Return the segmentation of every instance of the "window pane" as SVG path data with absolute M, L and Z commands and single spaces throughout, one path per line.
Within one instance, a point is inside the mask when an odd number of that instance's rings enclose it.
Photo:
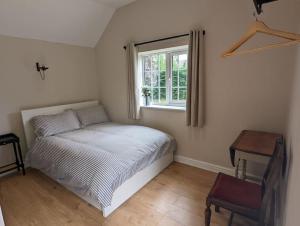
M 179 63 L 177 64 L 179 64 L 178 68 L 180 69 L 178 70 L 186 70 L 187 68 L 187 54 L 182 54 L 178 56 L 179 60 L 178 58 Z
M 178 70 L 178 66 L 179 56 L 178 55 L 174 55 L 172 60 L 172 64 L 173 70 Z
M 152 86 L 154 87 L 158 87 L 159 85 L 159 72 L 157 71 L 152 71 L 152 75 L 151 73 L 152 77 Z
M 150 88 L 151 84 L 151 73 L 149 72 L 144 72 L 144 81 L 143 79 L 144 84 L 142 85 L 146 86 L 149 86 Z
M 160 91 L 160 104 L 166 104 L 166 88 L 161 88 Z
M 173 88 L 172 91 L 172 99 L 173 101 L 177 101 L 178 99 L 178 88 Z
M 160 71 L 166 71 L 166 54 L 161 54 L 159 55 L 160 65 Z
M 185 88 L 180 88 L 179 91 L 179 100 L 186 100 L 187 93 L 187 89 Z
M 172 85 L 174 88 L 178 86 L 178 71 L 173 71 L 172 74 Z
M 144 69 L 148 71 L 151 70 L 151 58 L 149 56 L 145 56 L 144 59 Z
M 153 88 L 152 95 L 153 99 L 153 103 L 158 103 L 159 101 L 159 88 Z
M 180 70 L 179 73 L 179 86 L 187 86 L 187 71 L 185 70 Z
M 161 71 L 160 74 L 160 87 L 166 87 L 166 71 Z
M 158 54 L 154 55 L 153 54 L 151 58 L 152 62 L 151 60 L 152 65 L 150 66 L 152 66 L 152 70 L 158 71 L 159 69 L 159 61 Z

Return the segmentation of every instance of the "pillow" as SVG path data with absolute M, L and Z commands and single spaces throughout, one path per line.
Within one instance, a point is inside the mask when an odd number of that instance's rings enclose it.
M 103 122 L 108 122 L 109 120 L 107 116 L 103 107 L 104 106 L 99 105 L 99 106 L 90 107 L 76 110 L 77 115 L 80 122 L 83 127 L 94 124 L 105 123 Z
M 49 115 L 42 115 L 34 117 L 31 121 L 36 135 L 41 137 L 45 137 L 61 133 L 78 129 L 80 129 L 80 123 L 76 115 L 73 110 L 68 110 L 64 112 L 59 114 Z

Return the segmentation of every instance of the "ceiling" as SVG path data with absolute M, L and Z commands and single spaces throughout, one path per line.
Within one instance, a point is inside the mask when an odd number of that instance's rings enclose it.
M 24 38 L 43 40 L 53 42 L 69 44 L 87 47 L 94 47 L 97 43 L 113 15 L 115 10 L 136 0 L 0 0 L 0 34 L 10 36 Z

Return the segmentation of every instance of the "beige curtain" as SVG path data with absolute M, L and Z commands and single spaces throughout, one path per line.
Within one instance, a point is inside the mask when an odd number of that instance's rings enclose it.
M 129 119 L 137 120 L 140 119 L 140 85 L 138 73 L 138 56 L 137 49 L 134 44 L 135 43 L 131 43 L 127 45 L 126 51 L 127 55 L 128 75 L 128 115 Z
M 187 118 L 187 125 L 193 127 L 200 127 L 200 128 L 204 126 L 204 36 L 202 30 L 194 30 L 190 32 L 189 50 L 188 63 L 188 83 L 187 104 L 186 108 Z

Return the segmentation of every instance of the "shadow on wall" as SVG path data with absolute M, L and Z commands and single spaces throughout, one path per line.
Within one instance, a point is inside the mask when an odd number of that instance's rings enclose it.
M 25 142 L 22 141 L 25 141 L 23 134 L 24 134 L 23 131 L 21 120 L 21 114 L 19 113 L 12 113 L 7 115 L 7 120 L 9 123 L 11 129 L 2 133 L 14 133 L 18 136 L 19 136 L 21 140 L 21 144 L 22 150 L 25 150 Z M 15 161 L 15 159 L 12 145 L 3 145 L 5 146 L 0 146 L 0 155 L 1 153 L 0 160 L 0 165 L 6 165 Z
M 20 139 L 21 143 L 21 147 L 23 151 L 23 155 L 24 153 L 24 149 L 26 145 L 25 141 L 24 130 L 23 130 L 21 114 L 22 113 L 18 112 L 16 113 L 12 113 L 8 114 L 8 121 L 10 125 L 11 131 L 11 132 L 16 134 Z
M 280 184 L 280 191 L 281 193 L 279 209 L 278 208 L 279 215 L 275 225 L 278 226 L 283 226 L 284 224 L 285 206 L 286 206 L 287 198 L 288 185 L 289 183 L 290 177 L 289 177 L 291 169 L 292 169 L 293 159 L 292 141 L 291 139 L 287 148 L 286 146 L 287 154 L 287 162 L 285 174 Z

